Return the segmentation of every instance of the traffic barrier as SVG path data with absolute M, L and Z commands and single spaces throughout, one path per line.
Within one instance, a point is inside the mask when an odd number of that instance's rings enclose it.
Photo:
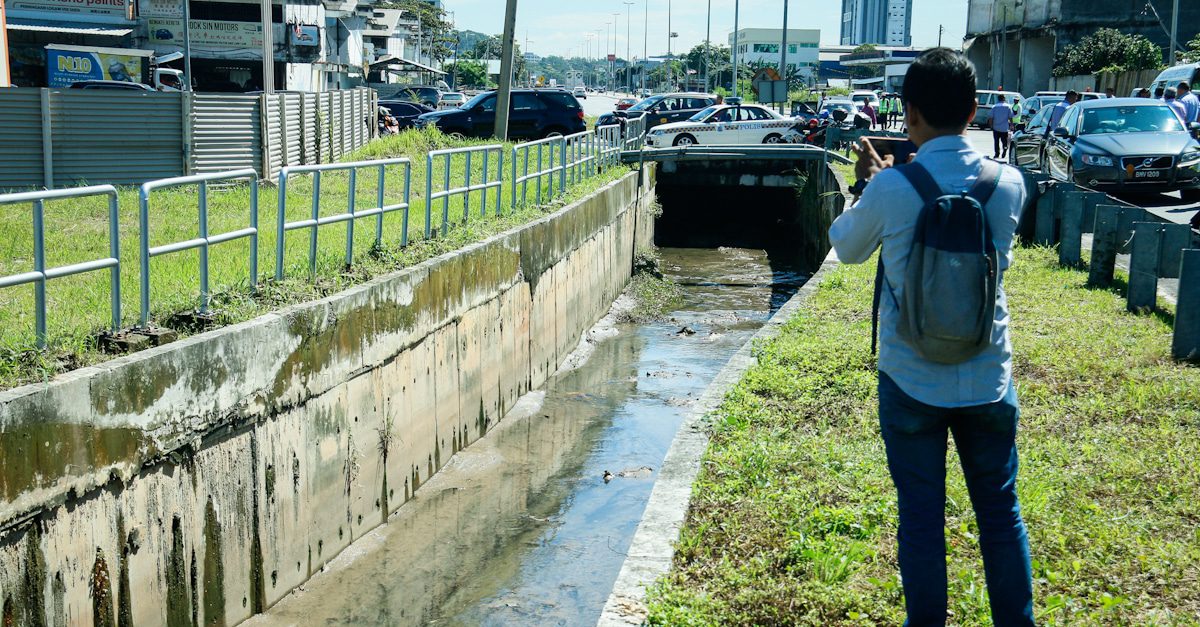
M 503 163 L 504 155 L 503 146 L 496 144 L 480 146 L 438 150 L 429 152 L 426 159 L 425 228 L 425 238 L 432 237 L 432 209 L 434 202 L 440 199 L 442 203 L 442 235 L 447 234 L 449 227 L 449 211 L 451 198 L 463 196 L 463 216 L 464 222 L 468 219 L 471 193 L 477 191 L 481 192 L 481 212 L 486 211 L 488 190 L 496 188 L 495 203 L 497 216 L 501 211 L 501 198 L 504 168 Z M 455 159 L 459 155 L 463 156 L 465 174 L 463 187 L 452 188 L 452 169 Z M 474 155 L 479 155 L 482 162 L 482 182 L 472 184 L 472 160 Z M 440 189 L 434 189 L 435 164 L 441 164 L 443 169 Z M 495 179 L 492 178 L 492 158 L 494 154 Z
M 544 180 L 548 180 L 548 194 L 550 198 L 556 197 L 555 188 L 556 178 L 559 183 L 559 194 L 564 190 L 567 165 L 567 143 L 565 137 L 557 135 L 539 140 L 519 144 L 513 147 L 511 163 L 511 192 L 513 208 L 524 205 L 528 199 L 528 183 L 533 180 L 535 187 L 535 202 L 541 205 Z M 535 169 L 530 172 L 531 162 L 533 160 Z
M 575 184 L 589 178 L 596 173 L 595 164 L 597 160 L 596 147 L 596 136 L 594 131 L 585 131 L 565 137 L 565 141 L 567 150 L 566 167 L 568 174 L 568 180 L 569 184 Z
M 406 158 L 391 159 L 346 163 L 286 167 L 281 169 L 278 178 L 278 204 L 275 279 L 281 281 L 284 277 L 285 242 L 287 232 L 300 229 L 309 229 L 309 267 L 310 279 L 316 279 L 317 248 L 319 228 L 324 225 L 346 222 L 345 266 L 353 266 L 354 233 L 357 220 L 376 216 L 376 230 L 375 247 L 381 246 L 385 214 L 403 210 L 402 245 L 407 245 L 411 186 L 411 161 Z M 320 200 L 322 175 L 329 172 L 348 172 L 348 198 L 346 211 L 335 215 L 322 216 Z M 305 220 L 286 222 L 287 191 L 291 177 L 311 173 L 313 182 L 311 193 L 311 217 Z M 362 211 L 357 208 L 357 174 L 360 169 L 378 169 L 378 178 L 376 196 L 376 206 Z M 388 167 L 403 166 L 403 202 L 386 205 L 386 184 Z
M 0 277 L 0 289 L 32 283 L 35 291 L 35 334 L 37 348 L 45 348 L 47 343 L 46 306 L 46 281 L 53 279 L 106 269 L 110 270 L 111 312 L 111 328 L 115 333 L 121 326 L 119 230 L 119 215 L 116 189 L 111 184 L 79 188 L 50 190 L 7 194 L 0 195 L 0 205 L 32 203 L 33 251 L 33 271 Z M 96 196 L 107 196 L 109 209 L 109 257 L 48 269 L 45 266 L 45 236 L 44 209 L 46 201 Z
M 148 182 L 140 186 L 140 232 L 141 292 L 139 325 L 143 330 L 148 326 L 150 305 L 150 259 L 157 256 L 194 249 L 200 249 L 200 300 L 198 309 L 201 314 L 207 313 L 209 302 L 209 248 L 213 245 L 245 238 L 250 239 L 249 266 L 249 282 L 252 290 L 257 287 L 258 239 L 258 173 L 253 169 L 243 169 L 229 172 L 169 178 Z M 187 185 L 198 185 L 198 236 L 192 239 L 154 247 L 149 247 L 149 210 L 151 195 L 153 191 Z M 209 234 L 208 190 L 210 183 L 238 181 L 247 178 L 249 182 L 249 227 L 213 236 Z
M 1200 249 L 1190 248 L 1182 251 L 1179 278 L 1179 293 L 1176 307 L 1172 351 L 1173 357 L 1180 360 L 1200 361 Z
M 609 125 L 597 127 L 595 131 L 598 146 L 599 164 L 600 169 L 605 169 L 618 163 L 624 146 L 623 130 L 620 124 Z

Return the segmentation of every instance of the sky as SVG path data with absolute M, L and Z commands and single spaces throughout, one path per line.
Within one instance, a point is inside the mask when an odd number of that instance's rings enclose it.
M 605 54 L 612 46 L 613 13 L 617 13 L 616 46 L 618 56 L 626 57 L 626 9 L 631 9 L 630 32 L 631 56 L 642 57 L 644 34 L 648 20 L 650 57 L 667 51 L 668 0 L 633 0 L 632 6 L 626 7 L 622 0 L 518 0 L 517 35 L 523 49 L 540 55 L 583 56 L 585 48 L 590 48 L 592 56 Z M 943 44 L 953 46 L 961 44 L 966 28 L 967 0 L 914 0 L 912 25 L 913 45 L 921 47 L 937 45 L 939 25 L 944 26 Z M 839 44 L 841 0 L 792 0 L 790 4 L 788 23 L 791 28 L 819 28 L 823 44 Z M 502 32 L 505 0 L 443 0 L 446 10 L 452 12 L 459 29 L 495 34 Z M 671 29 L 680 35 L 672 44 L 672 51 L 688 50 L 705 39 L 707 0 L 671 0 Z M 740 0 L 740 28 L 779 28 L 782 22 L 783 0 Z M 734 0 L 712 0 L 712 41 L 727 45 L 734 21 Z M 590 44 L 586 37 L 590 32 L 593 36 Z

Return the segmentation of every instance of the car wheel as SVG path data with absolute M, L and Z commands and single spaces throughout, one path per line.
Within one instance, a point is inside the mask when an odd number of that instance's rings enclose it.
M 783 143 L 782 136 L 778 134 L 773 133 L 766 136 L 763 140 L 762 144 L 778 144 Z
M 551 127 L 546 129 L 542 137 L 547 138 L 565 135 L 564 130 L 558 127 Z
M 674 139 L 673 145 L 679 147 L 686 147 L 698 144 L 695 138 L 689 134 L 683 134 Z

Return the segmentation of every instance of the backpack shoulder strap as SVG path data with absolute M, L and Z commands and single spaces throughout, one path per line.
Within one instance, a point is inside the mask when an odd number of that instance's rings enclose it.
M 979 177 L 967 194 L 978 202 L 981 207 L 985 207 L 998 186 L 1003 173 L 1003 166 L 999 163 L 988 159 L 984 159 Z
M 920 196 L 924 204 L 928 205 L 938 198 L 944 195 L 939 185 L 925 167 L 916 162 L 905 164 L 892 168 L 901 173 Z

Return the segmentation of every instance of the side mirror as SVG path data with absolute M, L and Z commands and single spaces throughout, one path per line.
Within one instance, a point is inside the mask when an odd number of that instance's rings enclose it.
M 1052 133 L 1055 137 L 1066 139 L 1070 139 L 1070 134 L 1068 130 L 1064 127 L 1061 126 L 1054 129 Z

